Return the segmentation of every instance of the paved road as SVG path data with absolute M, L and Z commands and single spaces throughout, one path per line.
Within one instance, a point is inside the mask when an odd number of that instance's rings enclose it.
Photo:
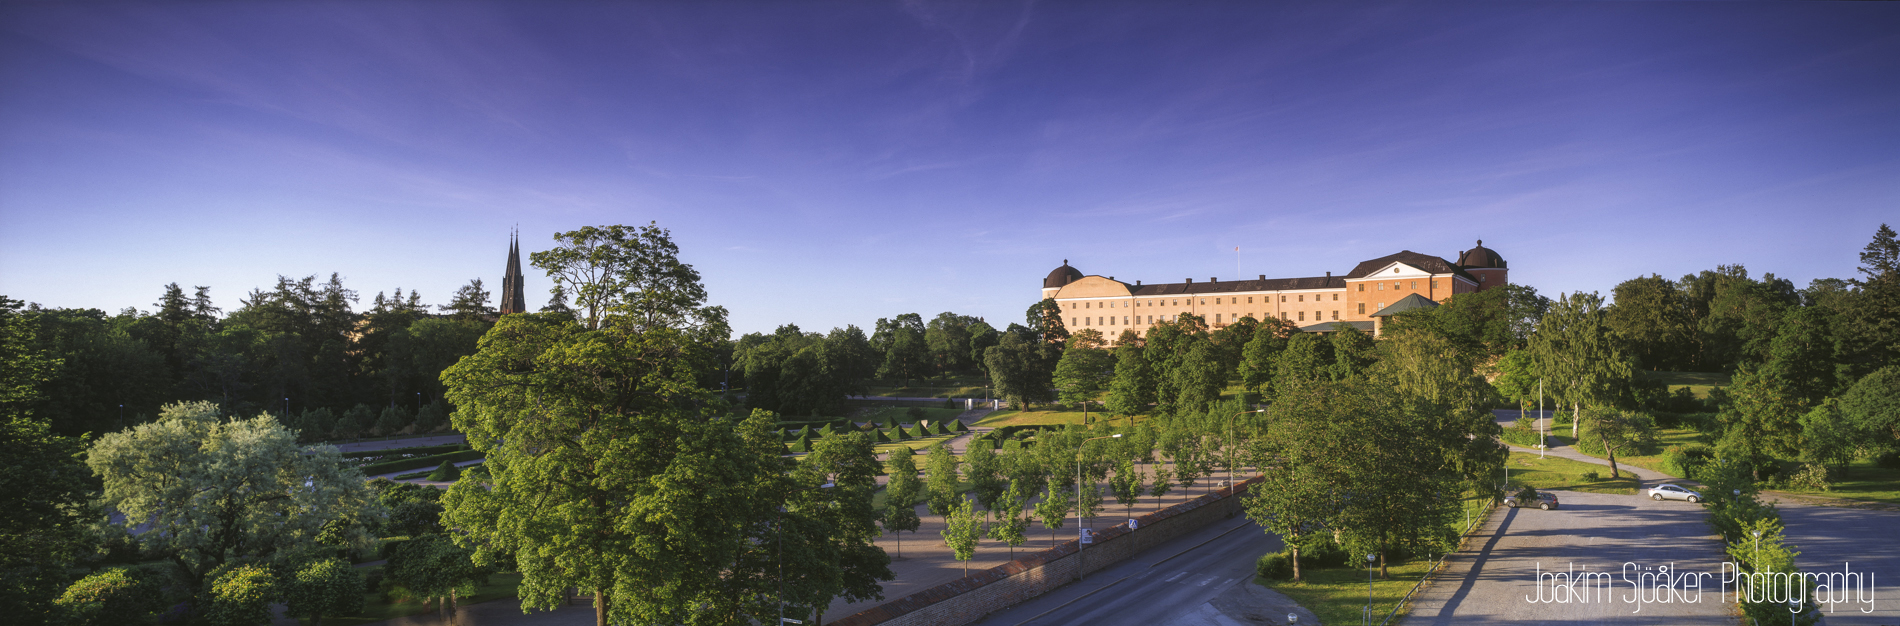
M 1705 524 L 1702 507 L 1678 501 L 1657 502 L 1634 496 L 1557 491 L 1563 505 L 1560 510 L 1498 509 L 1447 563 L 1447 568 L 1415 599 L 1409 614 L 1401 623 L 1407 626 L 1524 623 L 1607 624 L 1733 624 L 1729 606 L 1720 603 L 1721 544 Z M 1625 562 L 1641 567 L 1669 566 L 1685 572 L 1710 572 L 1714 591 L 1701 594 L 1698 602 L 1643 603 L 1631 601 L 1631 586 L 1622 579 Z M 1611 584 L 1582 602 L 1537 602 L 1539 572 L 1569 573 L 1576 572 L 1607 573 Z M 1549 580 L 1541 587 L 1546 601 L 1553 596 Z M 1636 579 L 1642 570 L 1629 573 Z
M 1086 581 L 1069 585 L 1018 606 L 989 616 L 980 623 L 990 626 L 1013 626 L 1033 618 L 1027 626 L 1152 626 L 1196 613 L 1202 606 L 1236 585 L 1251 584 L 1255 560 L 1262 554 L 1282 548 L 1279 538 L 1267 535 L 1241 515 L 1231 520 L 1216 523 L 1147 551 L 1106 570 L 1091 574 Z M 1155 565 L 1160 561 L 1193 548 L 1185 554 Z M 1301 623 L 1316 623 L 1308 613 Z

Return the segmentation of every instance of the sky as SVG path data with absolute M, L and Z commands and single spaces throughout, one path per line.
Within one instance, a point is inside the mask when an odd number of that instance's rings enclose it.
M 1547 294 L 1610 290 L 1620 281 L 1655 273 L 1671 278 L 1729 263 L 1794 280 L 1856 276 L 1857 255 L 1880 224 L 1900 222 L 1900 3 L 1532 2 L 1035 2 L 357 2 L 11 3 L 0 6 L 0 295 L 54 307 L 151 310 L 165 284 L 204 285 L 227 311 L 280 276 L 338 275 L 363 298 L 404 287 L 437 305 L 474 277 L 498 294 L 510 232 L 519 227 L 525 252 L 551 248 L 553 234 L 587 225 L 657 223 L 671 233 L 739 334 L 793 323 L 810 332 L 907 313 L 980 315 L 998 327 L 1021 321 L 1047 273 L 1066 260 L 1084 272 L 1152 283 L 1211 278 L 1318 276 L 1405 249 L 1453 259 L 1480 239 L 1510 262 L 1511 279 Z M 529 307 L 542 306 L 551 281 L 528 267 Z

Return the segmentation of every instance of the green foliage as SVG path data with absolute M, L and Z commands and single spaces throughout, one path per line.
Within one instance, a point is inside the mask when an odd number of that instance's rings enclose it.
M 938 443 L 930 447 L 926 459 L 926 486 L 929 509 L 932 513 L 941 516 L 948 516 L 961 498 L 958 491 L 959 483 L 956 458 L 944 444 Z
M 1067 490 L 1060 488 L 1052 482 L 1046 486 L 1040 500 L 1033 509 L 1037 518 L 1051 533 L 1051 538 L 1053 542 L 1055 531 L 1063 527 L 1072 506 Z
M 1017 408 L 1027 410 L 1033 403 L 1053 401 L 1055 397 L 1051 391 L 1053 371 L 1061 355 L 1060 344 L 1041 343 L 1027 328 L 1020 332 L 1006 332 L 1000 336 L 997 344 L 988 348 L 985 353 L 984 362 L 996 394 Z
M 1797 573 L 1796 558 L 1800 554 L 1784 544 L 1783 527 L 1778 517 L 1764 517 L 1741 522 L 1739 529 L 1739 537 L 1729 542 L 1725 549 L 1730 561 L 1739 564 L 1743 571 L 1749 573 Z M 1753 580 L 1744 577 L 1738 594 L 1743 614 L 1758 623 L 1773 624 L 1795 617 L 1794 624 L 1816 624 L 1819 620 L 1812 608 L 1814 604 L 1808 579 L 1796 578 L 1803 609 L 1800 615 L 1793 614 L 1785 603 L 1776 601 L 1750 602 L 1748 596 L 1765 597 L 1772 595 L 1745 587 Z
M 1124 334 L 1114 349 L 1113 355 L 1115 360 L 1113 378 L 1110 383 L 1108 397 L 1105 408 L 1115 415 L 1133 415 L 1147 413 L 1150 405 L 1155 401 L 1156 383 L 1150 363 L 1144 355 L 1144 340 L 1130 332 Z
M 932 371 L 931 356 L 924 323 L 920 315 L 914 313 L 900 314 L 893 319 L 878 319 L 876 331 L 871 338 L 871 343 L 884 357 L 876 373 L 878 377 L 902 379 L 907 387 L 909 380 L 927 375 Z
M 1682 293 L 1675 282 L 1654 274 L 1621 282 L 1612 291 L 1614 306 L 1610 307 L 1604 323 L 1628 348 L 1639 366 L 1647 369 L 1684 370 L 1694 366 L 1697 360 L 1697 331 Z
M 1026 530 L 1030 519 L 1025 513 L 1024 508 L 1029 495 L 1020 481 L 1010 481 L 1007 489 L 998 501 L 998 507 L 992 510 L 993 516 L 998 517 L 997 523 L 990 528 L 990 536 L 1005 543 L 1010 549 L 1010 554 L 1013 561 L 1013 548 L 1027 542 Z
M 958 498 L 959 502 L 945 517 L 946 528 L 940 534 L 953 551 L 955 560 L 964 562 L 965 576 L 968 572 L 968 561 L 973 559 L 978 540 L 982 534 L 982 518 L 973 511 L 971 500 Z
M 747 406 L 794 415 L 837 415 L 845 412 L 845 400 L 848 395 L 864 393 L 866 380 L 874 373 L 877 355 L 862 330 L 852 326 L 833 330 L 827 335 L 801 332 L 795 325 L 784 325 L 771 335 L 749 334 L 736 343 L 734 359 L 743 369 L 747 385 Z
M 1123 505 L 1127 510 L 1128 514 L 1132 517 L 1132 508 L 1146 491 L 1145 484 L 1146 478 L 1132 459 L 1123 458 L 1117 465 L 1114 478 L 1110 482 L 1111 489 L 1118 503 Z
M 1726 428 L 1718 445 L 1723 457 L 1754 467 L 1757 479 L 1764 479 L 1775 458 L 1790 458 L 1798 455 L 1802 429 L 1800 418 L 1806 411 L 1792 389 L 1777 378 L 1764 375 L 1750 368 L 1745 368 L 1734 376 L 1734 384 L 1728 388 L 1731 400 L 1719 416 Z
M 1259 577 L 1271 580 L 1282 580 L 1293 579 L 1292 561 L 1288 556 L 1282 553 L 1269 553 L 1261 556 L 1256 563 L 1256 573 Z
M 486 455 L 476 450 L 461 450 L 451 452 L 371 463 L 360 467 L 361 471 L 368 476 L 438 466 L 444 462 L 459 462 L 483 459 Z
M 249 564 L 236 566 L 225 570 L 213 580 L 210 586 L 205 617 L 207 622 L 216 626 L 251 626 L 268 623 L 272 619 L 271 603 L 281 594 L 276 577 L 268 568 Z
M 991 510 L 1003 493 L 1007 485 L 1000 475 L 1001 465 L 992 446 L 969 446 L 966 450 L 964 468 L 965 479 L 972 485 L 972 494 L 985 510 Z
M 1058 390 L 1058 400 L 1064 404 L 1077 405 L 1086 401 L 1093 401 L 1106 389 L 1114 374 L 1116 359 L 1108 350 L 1104 349 L 1105 341 L 1100 332 L 1094 329 L 1084 329 L 1071 336 L 1054 373 L 1054 384 Z
M 1880 369 L 1860 379 L 1841 396 L 1839 408 L 1847 425 L 1863 437 L 1866 448 L 1860 451 L 1862 456 L 1876 456 L 1900 452 L 1900 365 L 1892 365 Z
M 423 598 L 452 598 L 463 588 L 484 583 L 491 570 L 475 562 L 475 553 L 471 550 L 457 545 L 451 538 L 440 535 L 426 535 L 398 543 L 390 555 L 385 571 L 387 584 L 399 587 L 411 595 Z
M 312 546 L 326 523 L 366 518 L 371 494 L 358 471 L 345 465 L 333 446 L 297 447 L 294 434 L 269 417 L 224 420 L 211 402 L 167 405 L 158 421 L 101 437 L 91 448 L 86 462 L 103 481 L 103 504 L 125 514 L 121 524 L 129 530 L 149 523 L 152 531 L 135 535 L 142 549 L 175 561 L 191 587 L 203 589 L 207 575 L 225 565 L 242 560 L 268 560 Z M 348 545 L 367 545 L 367 537 L 358 529 L 343 537 Z
M 76 626 L 112 626 L 157 623 L 157 612 L 163 608 L 163 599 L 156 581 L 134 575 L 136 570 L 116 568 L 90 574 L 73 583 L 54 603 L 61 623 Z M 22 614 L 13 614 L 13 620 L 29 617 Z
M 1594 407 L 1584 412 L 1582 434 L 1578 441 L 1580 450 L 1587 454 L 1598 453 L 1606 455 L 1611 467 L 1611 478 L 1620 478 L 1620 471 L 1616 461 L 1616 454 L 1620 451 L 1630 455 L 1651 455 L 1656 444 L 1656 429 L 1652 416 L 1606 407 Z
M 430 473 L 427 479 L 434 482 L 449 482 L 459 479 L 462 471 L 451 461 L 444 460 L 435 470 Z
M 1289 321 L 1270 317 L 1266 322 L 1257 327 L 1251 340 L 1244 346 L 1239 371 L 1243 388 L 1271 398 L 1276 392 L 1273 383 L 1279 357 L 1285 350 L 1291 336 L 1298 332 L 1296 325 Z
M 364 579 L 347 561 L 339 559 L 324 559 L 302 564 L 285 584 L 286 615 L 310 619 L 313 626 L 320 626 L 325 615 L 335 616 L 359 612 L 362 608 L 364 597 Z
M 924 486 L 919 482 L 913 451 L 907 447 L 900 447 L 891 453 L 887 462 L 889 479 L 886 488 L 886 511 L 881 519 L 887 532 L 916 531 L 922 522 L 915 513 L 915 505 L 919 502 Z M 901 555 L 901 534 L 899 547 Z
M 1577 408 L 1611 403 L 1634 373 L 1626 354 L 1606 322 L 1602 299 L 1594 293 L 1576 293 L 1561 296 L 1543 317 L 1529 341 L 1529 350 L 1539 371 L 1545 379 L 1545 391 L 1554 399 Z
M 80 438 L 56 435 L 47 423 L 14 414 L 0 422 L 0 490 L 0 613 L 25 624 L 35 623 L 51 609 L 48 603 L 70 579 L 65 571 L 79 554 L 88 550 L 95 541 L 88 528 L 99 484 L 82 461 L 83 442 Z
M 392 435 L 414 423 L 414 416 L 403 407 L 392 405 L 384 409 L 376 421 L 375 428 L 379 435 Z

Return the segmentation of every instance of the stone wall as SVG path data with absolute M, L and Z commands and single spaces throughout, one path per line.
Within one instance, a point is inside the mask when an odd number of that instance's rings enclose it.
M 1255 477 L 1241 483 L 1159 511 L 1137 517 L 1137 530 L 1130 531 L 1125 523 L 1097 533 L 1093 542 L 1077 557 L 1078 540 L 1071 540 L 1052 548 L 1015 559 L 1011 562 L 830 622 L 831 626 L 960 626 L 1048 592 L 1075 580 L 1080 567 L 1092 574 L 1149 549 L 1223 519 L 1228 519 L 1243 513 L 1238 496 L 1262 479 Z

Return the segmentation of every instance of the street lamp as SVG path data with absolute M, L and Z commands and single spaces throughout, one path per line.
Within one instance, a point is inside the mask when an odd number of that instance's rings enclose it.
M 1118 434 L 1109 435 L 1085 439 L 1078 446 L 1076 462 L 1076 502 L 1078 521 L 1078 551 L 1077 555 L 1078 561 L 1078 581 L 1084 577 L 1085 573 L 1083 557 L 1083 549 L 1087 546 L 1083 539 L 1087 530 L 1082 528 L 1082 507 L 1083 501 L 1081 495 L 1081 471 L 1080 464 L 1082 451 L 1087 442 L 1100 439 L 1119 438 L 1124 435 Z
M 1368 554 L 1366 558 L 1368 574 L 1368 601 L 1364 611 L 1365 617 L 1365 622 L 1368 626 L 1371 621 L 1373 597 L 1373 572 L 1372 568 L 1376 558 L 1375 554 Z
M 1233 479 L 1232 428 L 1234 418 L 1241 414 L 1256 413 L 1264 413 L 1267 409 L 1259 409 L 1250 411 L 1244 411 L 1231 415 L 1227 421 L 1226 430 L 1226 440 L 1223 447 L 1227 448 L 1228 464 L 1228 478 L 1227 485 L 1230 489 L 1234 484 Z
M 123 404 L 119 404 L 119 425 L 122 431 L 124 427 L 123 420 Z
M 1540 428 L 1540 443 L 1539 447 L 1540 455 L 1540 459 L 1544 458 L 1545 449 L 1547 446 L 1547 426 L 1545 419 L 1543 406 L 1544 402 L 1544 380 L 1540 377 L 1539 384 L 1539 398 L 1538 421 Z
M 1751 564 L 1756 571 L 1760 571 L 1761 567 L 1759 561 L 1759 540 L 1763 532 L 1757 530 L 1753 531 L 1754 541 L 1754 563 Z
M 778 512 L 778 518 L 775 524 L 777 544 L 775 559 L 777 571 L 778 593 L 777 601 L 779 609 L 779 623 L 803 623 L 796 620 L 790 620 L 784 617 L 783 590 L 782 545 L 783 541 L 782 522 L 785 506 L 780 506 Z M 819 486 L 793 490 L 791 493 L 798 493 L 820 489 L 832 488 L 836 483 L 828 482 Z

